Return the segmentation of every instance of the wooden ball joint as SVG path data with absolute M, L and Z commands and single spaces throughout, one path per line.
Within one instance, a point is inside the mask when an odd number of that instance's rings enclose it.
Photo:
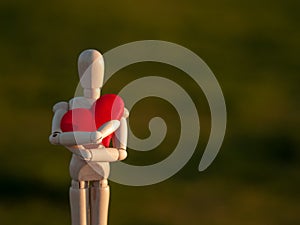
M 78 59 L 78 70 L 80 79 L 80 83 L 83 89 L 84 96 L 79 97 L 75 97 L 68 102 L 60 102 L 54 105 L 53 109 L 54 115 L 52 121 L 52 130 L 49 140 L 52 144 L 65 146 L 72 154 L 72 158 L 70 164 L 70 173 L 72 180 L 69 194 L 70 194 L 71 217 L 72 225 L 107 225 L 108 218 L 109 196 L 110 191 L 107 180 L 109 175 L 109 162 L 112 162 L 125 159 L 127 155 L 126 149 L 127 145 L 127 124 L 126 119 L 129 115 L 128 111 L 124 106 L 123 100 L 118 95 L 110 94 L 100 96 L 101 90 L 103 84 L 104 68 L 104 63 L 102 55 L 97 50 L 85 50 L 80 55 Z

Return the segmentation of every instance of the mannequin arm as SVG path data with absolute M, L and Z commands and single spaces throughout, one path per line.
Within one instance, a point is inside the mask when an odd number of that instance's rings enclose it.
M 116 120 L 113 120 L 109 121 L 105 123 L 100 127 L 98 129 L 98 133 L 99 131 L 102 135 L 102 139 L 106 137 L 116 131 L 120 126 L 120 121 Z
M 120 126 L 120 122 L 117 120 L 112 120 L 102 125 L 98 130 L 99 131 L 91 132 L 85 132 L 77 131 L 67 132 L 59 133 L 61 132 L 53 133 L 49 138 L 51 143 L 54 144 L 58 144 L 66 146 L 82 145 L 89 144 L 97 144 L 101 143 L 102 139 L 114 132 Z
M 101 132 L 96 131 L 94 132 L 88 132 L 75 131 L 71 132 L 64 132 L 57 135 L 56 143 L 54 144 L 57 144 L 65 146 L 80 145 L 96 143 L 100 143 L 102 140 L 102 136 Z
M 58 137 L 61 132 L 62 132 L 60 126 L 60 125 L 62 118 L 68 110 L 68 103 L 66 102 L 59 102 L 54 105 L 53 108 L 54 115 L 52 121 L 51 135 L 49 136 L 49 140 L 51 144 L 58 144 Z
M 114 148 L 106 148 L 103 146 L 99 148 L 86 148 L 81 144 L 87 144 L 85 143 L 80 144 L 77 139 L 77 144 L 72 146 L 66 146 L 70 151 L 83 159 L 87 161 L 96 162 L 113 162 L 125 159 L 127 156 L 126 148 L 127 140 L 127 126 L 126 121 L 123 116 L 120 121 L 116 120 L 109 121 L 100 127 L 97 132 L 102 135 L 102 138 L 96 143 L 100 143 L 102 139 L 114 132 L 115 132 L 114 142 Z M 65 133 L 61 134 L 62 135 Z
M 118 130 L 117 129 L 113 136 L 113 146 L 116 148 L 126 150 L 127 146 L 127 135 L 128 137 L 127 130 L 127 123 L 125 118 L 123 116 L 120 121 L 120 126 Z
M 68 103 L 66 102 L 58 102 L 60 103 L 56 103 L 53 107 L 53 109 L 54 115 L 52 121 L 52 134 L 57 132 L 61 132 L 61 130 L 60 126 L 61 120 L 64 115 L 68 110 Z
M 127 149 L 127 141 L 128 131 L 126 117 L 127 119 L 129 115 L 129 111 L 125 108 L 124 110 L 124 114 L 120 121 L 120 126 L 118 130 L 117 129 L 113 136 L 113 146 L 118 149 L 119 153 L 119 157 L 118 160 L 124 160 L 127 156 L 126 147 Z
M 85 148 L 81 145 L 78 145 L 74 146 L 66 146 L 70 151 L 83 159 L 87 161 L 94 162 L 113 162 L 121 160 L 125 158 L 126 158 L 127 154 L 125 150 L 121 149 L 113 148 L 108 148 L 102 147 L 104 148 L 89 149 Z

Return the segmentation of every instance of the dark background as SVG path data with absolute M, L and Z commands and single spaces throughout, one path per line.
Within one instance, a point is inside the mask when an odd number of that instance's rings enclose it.
M 224 144 L 214 163 L 204 172 L 198 173 L 197 167 L 208 138 L 210 126 L 210 113 L 205 97 L 199 88 L 183 73 L 171 67 L 155 63 L 135 64 L 118 72 L 104 88 L 103 93 L 116 92 L 129 82 L 141 76 L 159 74 L 180 83 L 192 97 L 198 108 L 202 132 L 197 150 L 190 162 L 175 176 L 161 183 L 145 187 L 130 187 L 111 182 L 110 225 L 199 225 L 255 225 L 294 225 L 300 223 L 299 128 L 299 89 L 300 75 L 299 53 L 300 47 L 299 12 L 300 4 L 298 0 L 206 1 L 69 1 L 33 1 L 2 0 L 0 4 L 0 59 L 1 67 L 0 78 L 1 130 L 0 197 L 0 224 L 47 225 L 70 224 L 68 193 L 70 179 L 68 172 L 70 153 L 62 147 L 49 145 L 48 138 L 51 129 L 52 105 L 58 101 L 71 99 L 78 83 L 76 64 L 79 53 L 86 48 L 95 48 L 103 52 L 128 42 L 147 39 L 156 39 L 177 43 L 195 52 L 208 64 L 216 76 L 224 93 L 228 114 L 228 124 Z M 148 153 L 137 153 L 129 149 L 129 157 L 126 162 L 138 165 L 144 165 L 159 161 L 169 155 L 179 134 L 178 115 L 167 102 L 156 98 L 147 98 L 137 104 L 131 113 L 130 125 L 139 137 L 146 137 L 150 134 L 146 128 L 150 117 L 159 115 L 167 120 L 169 134 L 160 147 Z

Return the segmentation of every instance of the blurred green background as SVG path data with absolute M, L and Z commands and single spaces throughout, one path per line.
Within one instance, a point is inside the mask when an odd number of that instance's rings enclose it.
M 78 82 L 76 64 L 79 53 L 86 48 L 95 48 L 103 52 L 128 42 L 147 39 L 156 39 L 177 43 L 195 52 L 208 64 L 216 76 L 224 93 L 228 114 L 228 126 L 223 146 L 215 161 L 206 171 L 199 173 L 197 168 L 210 133 L 210 117 L 209 108 L 203 93 L 188 76 L 172 67 L 155 63 L 136 64 L 119 71 L 104 88 L 103 93 L 116 92 L 129 82 L 141 76 L 157 74 L 174 80 L 187 90 L 197 105 L 201 122 L 201 135 L 197 150 L 187 165 L 175 176 L 161 183 L 145 187 L 130 187 L 111 182 L 110 225 L 207 225 L 291 225 L 300 224 L 300 152 L 299 121 L 300 45 L 299 12 L 300 4 L 299 0 L 266 0 L 240 1 L 236 0 L 204 1 L 75 1 L 65 0 L 39 1 L 1 0 L 0 5 L 0 47 L 1 51 L 0 94 L 1 114 L 0 132 L 1 153 L 0 174 L 0 224 L 46 225 L 71 224 L 68 199 L 69 178 L 68 169 L 70 154 L 65 148 L 48 144 L 52 115 L 51 106 L 58 101 L 72 98 Z M 147 98 L 137 104 L 131 113 L 130 124 L 138 137 L 148 137 L 147 125 L 150 118 L 159 115 L 166 119 L 169 131 L 165 141 L 155 150 L 143 154 L 129 149 L 129 157 L 126 162 L 138 165 L 144 165 L 159 161 L 171 153 L 179 134 L 178 115 L 167 102 L 156 98 Z

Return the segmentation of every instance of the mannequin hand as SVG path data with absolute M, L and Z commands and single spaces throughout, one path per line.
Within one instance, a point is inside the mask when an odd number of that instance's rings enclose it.
M 101 132 L 100 131 L 96 131 L 91 133 L 91 137 L 90 138 L 92 143 L 99 144 L 102 142 L 103 136 Z
M 118 160 L 121 161 L 127 158 L 127 151 L 123 149 L 119 149 L 119 156 Z
M 56 132 L 52 133 L 49 137 L 49 140 L 51 144 L 56 145 L 60 144 L 59 143 L 59 135 L 62 133 L 58 132 Z
M 92 157 L 92 155 L 90 151 L 89 150 L 81 149 L 75 154 L 77 155 L 83 159 L 84 160 L 89 161 Z

